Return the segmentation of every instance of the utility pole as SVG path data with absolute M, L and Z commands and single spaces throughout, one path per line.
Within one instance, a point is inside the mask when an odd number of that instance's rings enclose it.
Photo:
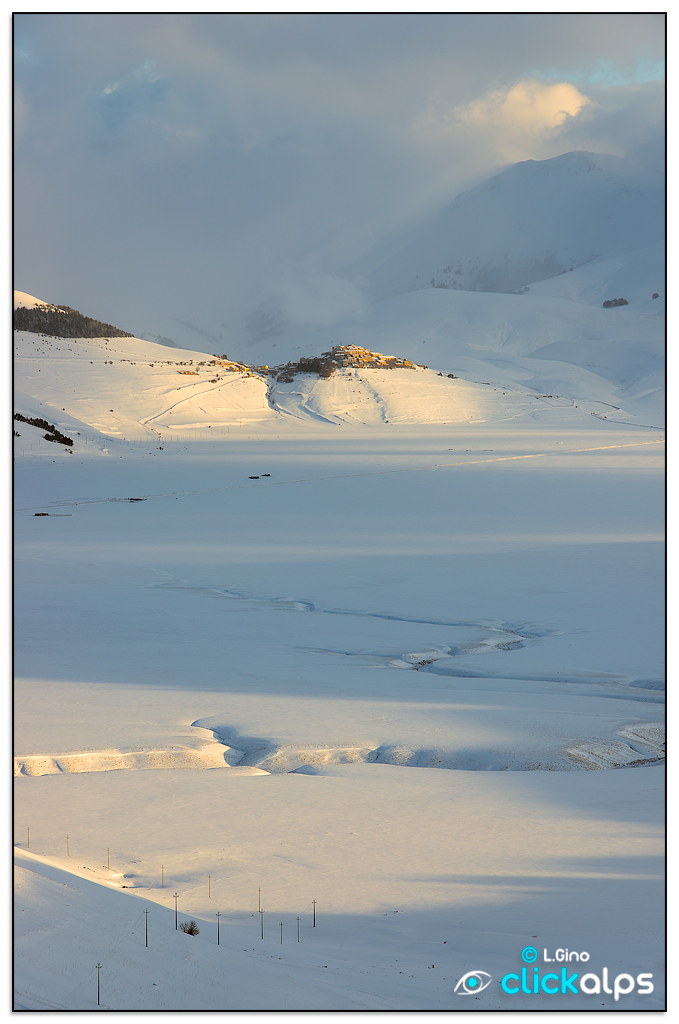
M 164 865 L 161 865 L 161 887 L 164 887 Z
M 283 942 L 283 922 L 280 922 L 281 936 L 280 943 L 282 946 Z
M 298 943 L 300 940 L 300 918 L 299 916 L 296 918 L 297 922 L 297 935 Z
M 69 841 L 69 837 L 67 834 L 66 839 L 67 853 L 67 857 L 70 857 Z
M 27 849 L 30 849 L 30 829 L 31 828 L 27 827 Z
M 178 909 L 177 911 L 178 905 L 178 898 L 179 894 L 175 893 L 174 895 L 175 905 L 175 927 L 177 931 L 178 929 L 178 916 L 177 918 Z
M 102 965 L 99 962 L 96 966 L 97 972 L 97 1005 L 100 1005 L 100 970 Z
M 316 900 L 312 900 L 313 908 L 313 927 L 316 927 L 316 913 L 315 909 L 316 905 Z
M 211 876 L 212 875 L 208 874 L 208 897 L 211 898 Z
M 263 913 L 265 913 L 261 910 L 258 912 L 260 913 L 261 933 L 261 938 L 263 941 Z
M 107 848 L 107 870 L 110 870 L 110 850 L 111 849 Z
M 220 922 L 219 920 L 221 915 L 220 912 L 216 912 L 217 922 L 217 943 L 219 946 L 220 942 L 220 932 L 219 928 Z

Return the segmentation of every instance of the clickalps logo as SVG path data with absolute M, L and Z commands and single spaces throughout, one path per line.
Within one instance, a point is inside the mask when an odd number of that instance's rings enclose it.
M 543 951 L 543 962 L 548 965 L 566 963 L 570 966 L 548 967 L 546 971 L 537 966 L 523 967 L 517 972 L 509 972 L 500 979 L 501 990 L 508 995 L 524 994 L 528 995 L 541 994 L 552 995 L 561 994 L 586 995 L 613 994 L 616 1002 L 623 996 L 628 995 L 636 990 L 639 995 L 649 995 L 654 989 L 651 973 L 641 973 L 635 977 L 627 973 L 621 973 L 612 978 L 607 967 L 601 968 L 601 973 L 573 971 L 570 965 L 574 963 L 586 963 L 591 959 L 588 951 L 571 951 L 561 948 L 554 950 L 552 956 L 546 947 Z M 486 971 L 477 970 L 467 972 L 456 984 L 454 992 L 460 995 L 479 994 L 491 984 L 492 978 Z M 525 946 L 520 955 L 525 964 L 534 965 L 539 959 L 539 952 L 534 946 Z

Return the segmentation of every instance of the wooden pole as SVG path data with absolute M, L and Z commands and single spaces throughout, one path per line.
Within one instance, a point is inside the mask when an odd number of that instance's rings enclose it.
M 283 922 L 280 922 L 281 936 L 280 943 L 282 946 L 283 942 Z
M 300 940 L 300 918 L 299 916 L 296 918 L 297 922 L 297 933 L 298 943 Z
M 30 849 L 30 829 L 31 828 L 27 827 L 27 849 Z
M 221 915 L 220 912 L 216 912 L 217 922 L 217 943 L 219 946 L 220 942 L 220 932 L 219 928 L 220 922 L 219 920 Z
M 161 865 L 161 887 L 164 887 L 164 865 Z
M 261 938 L 263 941 L 263 914 L 264 912 L 260 910 L 259 913 L 260 913 L 261 933 Z
M 107 870 L 110 870 L 110 850 L 111 849 L 107 848 Z
M 100 1005 L 100 975 L 99 973 L 102 965 L 99 962 L 96 966 L 97 972 L 97 1005 Z
M 70 857 L 69 841 L 69 837 L 67 834 L 66 839 L 67 853 L 67 857 Z
M 144 914 L 146 915 L 145 920 L 145 944 L 148 948 L 148 915 L 150 911 L 147 909 L 145 909 Z
M 174 894 L 175 904 L 175 927 L 177 931 L 178 929 L 178 919 L 177 915 L 178 911 L 177 912 L 178 904 L 178 895 L 180 895 L 176 893 Z
M 208 897 L 211 898 L 211 876 L 212 875 L 208 874 Z
M 313 909 L 313 927 L 316 927 L 316 913 L 315 909 L 316 905 L 316 901 L 312 899 Z

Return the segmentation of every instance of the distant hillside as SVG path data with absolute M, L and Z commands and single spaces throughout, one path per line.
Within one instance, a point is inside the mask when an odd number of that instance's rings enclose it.
M 13 327 L 17 330 L 63 338 L 132 337 L 133 335 L 107 324 L 86 316 L 69 307 L 46 304 L 36 304 L 30 308 L 23 306 L 16 308 L 13 315 Z

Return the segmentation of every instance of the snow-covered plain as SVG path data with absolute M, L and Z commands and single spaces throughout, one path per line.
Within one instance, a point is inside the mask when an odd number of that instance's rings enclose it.
M 560 296 L 505 296 L 429 290 L 380 303 L 358 324 L 284 340 L 293 359 L 347 341 L 428 363 L 429 370 L 342 370 L 326 381 L 299 375 L 291 385 L 206 365 L 213 355 L 172 350 L 134 339 L 57 339 L 17 333 L 16 410 L 47 419 L 74 440 L 73 450 L 45 440 L 37 427 L 15 422 L 16 484 L 16 1006 L 31 1009 L 95 1009 L 99 962 L 102 1006 L 113 1009 L 406 1009 L 659 1009 L 663 1004 L 663 445 L 661 387 L 662 319 L 621 309 L 601 311 Z M 568 963 L 568 973 L 653 974 L 653 993 L 505 993 L 499 979 L 522 968 L 525 946 L 536 946 L 542 975 L 558 948 L 590 952 L 588 964 Z M 493 976 L 485 991 L 463 996 L 454 987 L 472 969 Z M 584 370 L 573 353 L 578 343 L 604 356 Z M 198 937 L 175 931 L 174 893 L 181 920 L 196 919 Z M 256 361 L 273 361 L 281 338 L 256 347 Z

